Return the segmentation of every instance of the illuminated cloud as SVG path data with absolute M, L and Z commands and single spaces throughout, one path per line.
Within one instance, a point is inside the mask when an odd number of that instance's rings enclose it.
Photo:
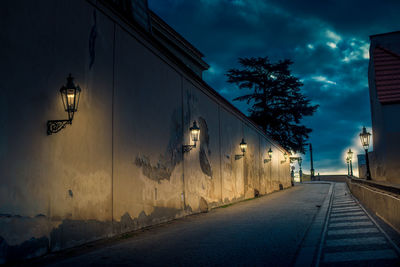
M 336 85 L 336 82 L 331 81 L 326 78 L 327 77 L 321 76 L 314 76 L 310 78 L 316 81 L 325 83 L 329 84 Z
M 327 44 L 326 42 L 327 46 L 331 47 L 332 49 L 336 49 L 337 47 L 337 45 L 335 43 L 331 42 L 327 42 Z
M 204 73 L 204 80 L 230 101 L 245 92 L 228 83 L 224 74 L 229 68 L 238 67 L 237 57 L 268 56 L 274 62 L 286 58 L 291 59 L 294 63 L 291 69 L 304 84 L 301 91 L 320 107 L 316 114 L 303 120 L 304 124 L 314 129 L 309 140 L 313 145 L 316 172 L 325 173 L 347 172 L 346 165 L 341 155 L 344 150 L 350 147 L 359 153 L 357 146 L 359 132 L 363 123 L 371 126 L 368 84 L 369 35 L 398 30 L 398 10 L 400 10 L 400 0 L 390 0 L 384 5 L 375 5 L 371 0 L 337 1 L 327 8 L 325 1 L 313 0 L 306 3 L 302 0 L 281 1 L 277 0 L 256 1 L 252 0 L 206 0 L 196 1 L 174 0 L 149 0 L 150 8 L 206 55 L 204 60 L 211 65 L 210 70 Z M 232 102 L 245 114 L 249 106 L 241 102 Z M 305 155 L 303 163 L 303 171 L 308 172 L 309 156 Z
M 333 41 L 336 44 L 342 40 L 342 37 L 341 37 L 336 33 L 330 30 L 326 30 L 326 37 Z

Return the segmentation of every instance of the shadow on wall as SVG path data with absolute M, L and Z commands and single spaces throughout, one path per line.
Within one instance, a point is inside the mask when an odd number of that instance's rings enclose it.
M 151 180 L 156 181 L 160 184 L 162 180 L 170 180 L 172 174 L 176 166 L 183 160 L 182 151 L 182 146 L 181 141 L 183 138 L 182 126 L 180 122 L 181 118 L 180 111 L 179 113 L 180 108 L 174 109 L 171 119 L 171 123 L 169 131 L 169 142 L 164 154 L 160 154 L 157 164 L 152 166 L 149 156 L 137 156 L 134 163 L 137 167 L 142 168 L 143 175 Z
M 154 211 L 148 216 L 142 211 L 138 217 L 133 219 L 128 213 L 124 214 L 119 222 L 115 221 L 81 220 L 75 220 L 65 219 L 55 228 L 39 237 L 34 237 L 26 238 L 26 241 L 18 244 L 10 244 L 6 242 L 5 238 L 12 241 L 14 237 L 8 236 L 5 228 L 0 229 L 0 264 L 37 257 L 45 254 L 76 246 L 93 241 L 136 230 L 148 226 L 160 223 L 184 216 L 186 214 L 181 210 L 171 208 L 155 207 Z M 39 215 L 33 218 L 28 217 L 5 215 L 0 215 L 0 226 L 4 226 L 5 222 L 11 222 L 18 232 L 26 232 L 28 228 L 37 227 L 41 227 L 43 233 L 47 231 L 52 223 L 45 215 Z M 188 212 L 191 212 L 190 207 Z
M 199 157 L 201 169 L 204 174 L 212 178 L 212 170 L 210 162 L 207 156 L 211 156 L 211 151 L 209 148 L 209 141 L 210 139 L 208 127 L 205 119 L 201 117 L 199 117 L 199 125 L 201 130 L 200 133 L 200 157 Z

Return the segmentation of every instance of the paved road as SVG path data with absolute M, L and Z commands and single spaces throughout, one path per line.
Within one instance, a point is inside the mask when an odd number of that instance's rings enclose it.
M 254 200 L 242 202 L 225 208 L 219 208 L 205 214 L 198 214 L 138 232 L 127 238 L 114 240 L 96 244 L 90 248 L 86 247 L 32 261 L 27 263 L 43 266 L 96 266 L 100 265 L 169 266 L 329 266 L 400 266 L 397 249 L 389 240 L 381 229 L 352 197 L 344 183 L 324 183 L 312 182 L 297 185 L 293 188 L 268 195 Z
M 347 186 L 343 183 L 336 183 L 333 192 L 333 201 L 330 210 L 326 228 L 323 237 L 323 241 L 320 259 L 320 266 L 400 266 L 399 253 L 398 248 L 390 240 L 382 230 L 351 195 L 348 190 Z
M 208 265 L 243 266 L 267 265 L 272 266 L 292 266 L 297 251 L 306 232 L 327 195 L 330 184 L 308 184 L 298 186 L 253 200 L 243 202 L 224 208 L 215 209 L 208 213 L 191 216 L 140 233 L 126 240 L 121 240 L 89 252 L 71 257 L 67 256 L 50 260 L 47 264 L 57 266 L 110 265 L 163 266 L 204 266 Z M 46 261 L 39 262 L 40 265 L 46 265 Z

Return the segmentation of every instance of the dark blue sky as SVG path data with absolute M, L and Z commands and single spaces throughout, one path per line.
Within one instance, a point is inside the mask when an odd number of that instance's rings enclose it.
M 371 127 L 367 72 L 369 56 L 369 35 L 399 30 L 400 26 L 400 0 L 385 1 L 351 0 L 316 0 L 312 1 L 300 0 L 149 0 L 149 7 L 205 55 L 205 60 L 211 67 L 204 75 L 204 80 L 229 101 L 244 92 L 227 83 L 224 75 L 229 68 L 237 67 L 237 57 L 267 56 L 273 61 L 288 58 L 294 61 L 291 72 L 304 82 L 302 90 L 314 103 L 321 105 L 315 116 L 304 118 L 303 123 L 313 129 L 310 140 L 313 145 L 315 172 L 328 173 L 348 172 L 344 161 L 344 153 L 350 146 L 356 153 L 362 153 L 362 148 L 359 144 L 358 135 L 363 125 Z M 309 155 L 305 154 L 303 164 L 304 171 L 309 173 Z M 236 101 L 232 103 L 245 113 L 247 109 L 245 104 Z

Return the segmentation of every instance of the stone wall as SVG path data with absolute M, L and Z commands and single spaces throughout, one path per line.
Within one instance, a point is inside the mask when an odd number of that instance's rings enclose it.
M 373 182 L 366 181 L 362 183 L 357 182 L 352 179 L 347 179 L 347 184 L 351 192 L 362 204 L 373 212 L 379 217 L 400 233 L 400 195 L 389 191 L 377 188 L 374 186 Z M 400 191 L 400 189 L 396 189 L 396 191 Z
M 284 162 L 283 149 L 265 135 L 241 114 L 188 71 L 147 34 L 122 21 L 119 16 L 97 2 L 78 0 L 9 1 L 0 8 L 0 19 L 3 26 L 0 36 L 3 47 L 0 51 L 2 80 L 0 91 L 0 261 L 34 257 L 91 241 L 112 236 L 244 199 L 254 197 L 255 193 L 265 194 L 291 186 L 290 180 L 289 161 Z M 58 133 L 48 136 L 46 132 L 46 120 L 67 118 L 58 91 L 70 72 L 82 89 L 80 105 L 72 123 Z M 182 154 L 182 144 L 189 144 L 189 128 L 194 119 L 201 128 L 200 141 L 192 151 Z M 239 143 L 243 137 L 248 144 L 248 150 L 242 159 L 235 160 L 235 154 L 240 154 Z M 269 147 L 274 151 L 272 161 L 264 163 Z

